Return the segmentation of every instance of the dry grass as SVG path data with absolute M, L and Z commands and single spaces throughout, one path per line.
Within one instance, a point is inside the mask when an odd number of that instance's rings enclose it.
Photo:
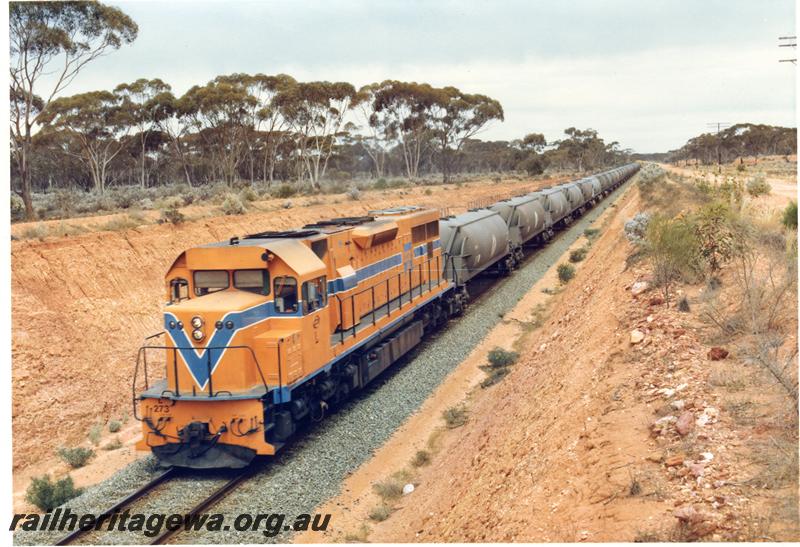
M 748 480 L 748 484 L 758 488 L 774 490 L 798 483 L 798 448 L 796 440 L 770 438 L 769 442 L 757 444 L 752 452 L 752 457 L 759 468 L 758 472 Z
M 730 391 L 734 392 L 743 390 L 748 385 L 741 373 L 734 372 L 728 368 L 714 370 L 709 376 L 708 381 L 712 386 L 723 387 Z
M 346 533 L 343 538 L 344 542 L 349 543 L 367 543 L 370 529 L 365 523 L 356 531 Z
M 457 406 L 451 407 L 445 410 L 442 415 L 448 429 L 452 429 L 460 427 L 466 424 L 468 420 L 468 413 L 466 409 L 462 404 Z
M 390 477 L 373 485 L 373 488 L 378 495 L 385 501 L 392 501 L 397 499 L 402 496 L 403 484 L 401 481 L 394 477 Z
M 384 504 L 380 504 L 372 509 L 368 515 L 370 519 L 377 522 L 381 522 L 387 519 L 392 513 L 394 509 Z
M 99 230 L 104 231 L 121 231 L 131 229 L 140 226 L 146 222 L 145 218 L 141 215 L 136 213 L 132 213 L 124 215 L 119 215 L 98 226 Z

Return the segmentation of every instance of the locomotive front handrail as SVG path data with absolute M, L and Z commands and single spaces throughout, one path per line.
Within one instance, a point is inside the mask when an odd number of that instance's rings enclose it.
M 252 347 L 246 345 L 224 346 L 173 346 L 143 345 L 138 349 L 132 387 L 133 395 L 133 409 L 134 417 L 139 420 L 136 410 L 136 403 L 137 397 L 136 388 L 140 361 L 142 362 L 144 371 L 145 391 L 149 390 L 149 384 L 147 370 L 147 350 L 171 350 L 173 354 L 173 372 L 175 379 L 175 388 L 174 393 L 175 397 L 180 397 L 180 391 L 178 383 L 177 354 L 178 350 L 206 350 L 208 354 L 207 366 L 208 378 L 208 397 L 214 397 L 222 393 L 231 393 L 227 390 L 221 390 L 215 394 L 213 390 L 213 385 L 211 377 L 211 351 L 215 350 L 242 349 L 248 351 L 252 357 L 260 378 L 265 389 L 265 394 L 269 392 L 269 388 L 257 357 Z M 147 340 L 164 334 L 164 332 L 145 338 Z

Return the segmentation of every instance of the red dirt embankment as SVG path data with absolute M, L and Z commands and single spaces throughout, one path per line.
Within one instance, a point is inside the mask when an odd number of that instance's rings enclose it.
M 62 238 L 12 242 L 13 461 L 15 471 L 53 456 L 55 447 L 85 442 L 90 426 L 130 413 L 130 387 L 136 352 L 144 336 L 160 331 L 162 303 L 165 297 L 163 275 L 176 256 L 187 247 L 263 230 L 293 227 L 331 216 L 363 215 L 369 210 L 404 204 L 415 204 L 433 207 L 465 207 L 469 202 L 528 191 L 554 181 L 507 181 L 499 183 L 482 182 L 363 193 L 360 201 L 342 201 L 342 195 L 294 199 L 295 208 L 282 209 L 283 199 L 253 204 L 257 212 L 239 216 L 221 216 L 177 225 L 150 225 L 120 232 L 97 232 Z M 302 207 L 296 205 L 313 199 L 312 204 Z

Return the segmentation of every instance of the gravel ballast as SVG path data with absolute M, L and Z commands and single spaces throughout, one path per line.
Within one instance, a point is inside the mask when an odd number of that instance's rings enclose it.
M 226 514 L 226 522 L 232 524 L 236 516 L 243 513 L 258 514 L 285 513 L 289 524 L 296 515 L 313 512 L 316 507 L 338 493 L 342 480 L 370 457 L 410 415 L 414 413 L 451 371 L 459 365 L 486 335 L 583 233 L 629 186 L 629 181 L 567 229 L 561 232 L 546 246 L 534 252 L 512 276 L 498 279 L 495 285 L 469 306 L 464 316 L 450 322 L 443 330 L 427 340 L 406 363 L 397 366 L 342 409 L 299 437 L 273 460 L 262 464 L 263 469 L 208 512 Z M 102 483 L 90 488 L 81 496 L 68 504 L 73 512 L 98 512 L 148 480 L 158 472 L 150 457 L 127 467 Z M 178 535 L 174 541 L 199 544 L 286 542 L 291 540 L 290 531 L 269 538 L 260 531 L 230 531 L 223 532 L 192 532 Z M 189 507 L 187 490 L 195 488 L 189 483 L 183 483 L 158 496 L 160 512 L 185 512 Z M 15 533 L 16 544 L 50 544 L 64 534 Z M 148 543 L 147 537 L 105 533 L 102 543 Z M 330 526 L 335 527 L 335 514 Z

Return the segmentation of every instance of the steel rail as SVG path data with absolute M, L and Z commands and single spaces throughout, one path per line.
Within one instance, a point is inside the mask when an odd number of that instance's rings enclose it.
M 171 467 L 151 480 L 147 483 L 113 505 L 98 516 L 106 515 L 110 515 L 129 505 L 144 496 L 156 487 L 174 476 L 179 472 L 176 468 Z M 94 530 L 94 525 L 92 528 L 86 529 L 79 527 L 57 541 L 54 545 L 68 545 L 74 543 L 75 540 L 87 533 Z
M 246 468 L 197 504 L 185 516 L 191 518 L 201 513 L 221 500 L 248 478 L 253 474 L 253 468 Z M 184 531 L 190 531 L 182 528 L 171 529 L 167 528 L 149 542 L 152 545 L 160 545 L 165 543 L 172 537 Z

